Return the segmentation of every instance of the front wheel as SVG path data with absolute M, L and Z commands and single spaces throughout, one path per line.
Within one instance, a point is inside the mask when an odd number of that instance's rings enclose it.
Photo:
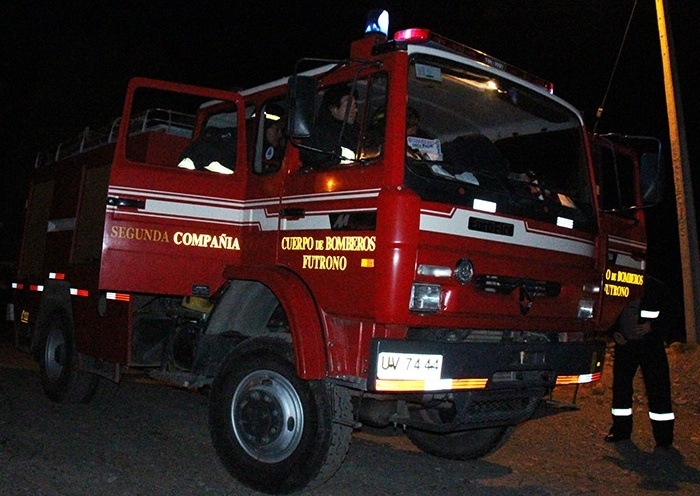
M 209 423 L 213 443 L 220 458 L 229 472 L 238 480 L 254 489 L 271 493 L 287 493 L 312 485 L 318 485 L 333 475 L 344 459 L 349 447 L 351 427 L 334 421 L 334 416 L 346 418 L 351 407 L 349 398 L 336 394 L 322 381 L 303 381 L 297 377 L 290 345 L 278 339 L 260 338 L 243 343 L 229 355 L 213 383 L 210 395 Z

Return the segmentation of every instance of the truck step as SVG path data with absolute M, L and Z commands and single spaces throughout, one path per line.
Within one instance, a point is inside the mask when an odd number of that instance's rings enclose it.
M 162 382 L 181 387 L 188 388 L 200 388 L 211 383 L 212 379 L 205 376 L 184 372 L 176 372 L 157 370 L 153 370 L 148 373 L 149 377 Z

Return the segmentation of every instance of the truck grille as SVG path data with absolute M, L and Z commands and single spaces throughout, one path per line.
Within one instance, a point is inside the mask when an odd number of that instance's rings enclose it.
M 561 284 L 550 281 L 541 281 L 529 279 L 516 278 L 494 275 L 482 275 L 475 278 L 476 287 L 482 291 L 508 294 L 517 288 L 521 288 L 527 292 L 528 296 L 533 297 L 551 297 L 558 296 L 561 291 Z
M 552 341 L 545 333 L 502 330 L 463 329 L 443 328 L 410 328 L 407 333 L 406 339 L 412 341 L 425 341 L 445 343 L 449 344 L 460 343 L 489 343 L 512 342 L 541 342 L 546 343 Z

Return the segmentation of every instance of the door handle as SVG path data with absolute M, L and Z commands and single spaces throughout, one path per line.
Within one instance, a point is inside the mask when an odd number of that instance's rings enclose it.
M 303 218 L 305 215 L 305 209 L 301 208 L 281 208 L 278 215 L 282 218 L 297 219 Z
M 118 208 L 122 207 L 125 208 L 145 209 L 145 201 L 143 200 L 113 197 L 107 197 L 107 205 L 114 206 Z

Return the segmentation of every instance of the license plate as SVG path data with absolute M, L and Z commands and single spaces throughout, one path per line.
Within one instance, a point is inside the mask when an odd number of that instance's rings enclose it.
M 442 360 L 442 355 L 426 354 L 418 354 L 387 352 L 380 352 L 378 357 L 377 370 L 377 379 L 384 379 L 415 380 L 433 380 L 441 378 Z

